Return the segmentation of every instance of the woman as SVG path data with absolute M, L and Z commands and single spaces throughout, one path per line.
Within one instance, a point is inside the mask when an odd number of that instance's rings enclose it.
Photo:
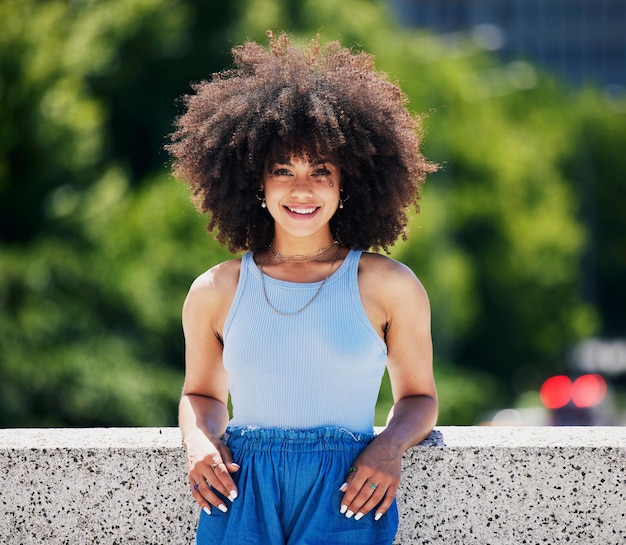
M 186 343 L 186 373 L 178 417 L 187 454 L 190 491 L 202 510 L 196 538 L 197 544 L 242 543 L 267 544 L 392 543 L 399 522 L 395 501 L 404 451 L 424 439 L 436 423 L 437 401 L 433 375 L 429 301 L 424 288 L 408 268 L 390 258 L 367 250 L 386 249 L 405 233 L 407 208 L 418 203 L 420 185 L 434 168 L 419 153 L 420 121 L 407 111 L 405 95 L 375 68 L 371 56 L 314 40 L 306 50 L 295 48 L 287 37 L 271 35 L 269 51 L 252 41 L 232 50 L 237 66 L 195 86 L 169 146 L 175 175 L 191 186 L 199 209 L 210 214 L 209 230 L 217 229 L 217 240 L 244 256 L 215 266 L 194 280 L 183 307 L 183 325 Z M 375 437 L 373 427 L 374 408 L 385 366 L 389 371 L 394 401 L 386 428 Z M 227 409 L 230 394 L 232 419 Z

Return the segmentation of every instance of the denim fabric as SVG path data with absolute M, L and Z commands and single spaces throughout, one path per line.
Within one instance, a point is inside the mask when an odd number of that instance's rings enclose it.
M 251 429 L 237 428 L 228 430 L 226 441 L 241 469 L 233 475 L 239 490 L 239 496 L 232 504 L 224 498 L 229 510 L 226 514 L 213 507 L 211 516 L 201 512 L 196 538 L 196 545 L 356 545 L 360 544 L 391 545 L 399 523 L 396 502 L 379 521 L 374 521 L 374 511 L 359 520 L 349 519 L 339 512 L 342 494 L 339 490 L 354 460 L 374 437 L 368 434 L 354 434 L 345 430 L 330 428 L 309 430 Z

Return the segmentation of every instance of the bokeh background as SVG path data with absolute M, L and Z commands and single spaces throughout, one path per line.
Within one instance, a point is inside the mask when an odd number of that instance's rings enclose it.
M 396 244 L 391 254 L 411 266 L 431 294 L 441 425 L 582 423 L 626 424 L 626 37 L 626 3 L 622 0 L 445 0 L 237 0 L 0 0 L 0 427 L 51 426 L 174 426 L 184 367 L 180 311 L 188 286 L 199 273 L 230 256 L 205 230 L 207 219 L 194 211 L 185 188 L 169 176 L 164 144 L 181 107 L 176 98 L 190 91 L 190 85 L 231 64 L 230 47 L 250 38 L 266 44 L 265 30 L 286 31 L 304 44 L 315 34 L 376 55 L 376 63 L 405 89 L 413 111 L 425 115 L 425 154 L 443 167 L 426 182 L 420 215 L 412 215 L 409 241 Z M 572 381 L 582 374 L 593 376 L 583 402 L 574 402 Z M 386 380 L 379 399 L 376 424 L 382 424 L 391 400 Z M 545 380 L 557 375 L 558 392 L 541 391 Z

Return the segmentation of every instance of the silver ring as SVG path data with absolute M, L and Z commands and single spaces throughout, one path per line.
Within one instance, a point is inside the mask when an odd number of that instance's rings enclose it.
M 214 464 L 210 467 L 214 470 L 221 464 Z
M 376 486 L 375 484 L 370 482 L 371 481 L 367 481 L 372 490 L 374 490 L 377 488 L 377 484 Z

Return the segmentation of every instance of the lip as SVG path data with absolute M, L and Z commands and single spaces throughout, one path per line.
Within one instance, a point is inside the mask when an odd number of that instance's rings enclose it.
M 288 216 L 297 220 L 306 220 L 315 217 L 317 213 L 321 207 L 313 205 L 299 205 L 295 206 L 289 205 L 284 205 L 283 208 Z

